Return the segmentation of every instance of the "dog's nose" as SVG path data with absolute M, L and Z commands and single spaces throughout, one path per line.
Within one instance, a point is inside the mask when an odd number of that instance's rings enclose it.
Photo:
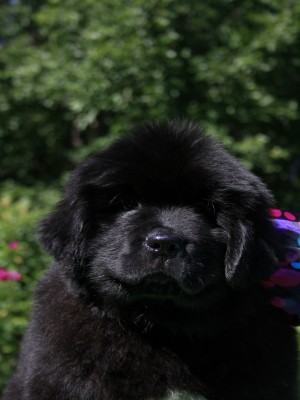
M 171 258 L 176 256 L 184 247 L 184 239 L 179 236 L 175 234 L 169 233 L 161 233 L 155 232 L 148 235 L 144 243 L 147 249 L 158 256 L 162 256 Z

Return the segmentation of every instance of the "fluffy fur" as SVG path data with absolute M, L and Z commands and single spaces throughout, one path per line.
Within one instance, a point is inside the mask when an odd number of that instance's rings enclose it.
M 272 195 L 261 180 L 246 170 L 217 143 L 191 124 L 183 121 L 148 125 L 142 131 L 115 142 L 111 147 L 91 158 L 73 172 L 62 199 L 51 214 L 41 222 L 39 232 L 41 243 L 55 261 L 38 285 L 31 321 L 23 342 L 19 365 L 4 394 L 4 400 L 140 400 L 161 399 L 175 393 L 183 399 L 187 392 L 194 399 L 221 400 L 296 400 L 297 353 L 295 333 L 283 312 L 269 305 L 267 296 L 259 283 L 276 268 L 275 239 L 266 212 L 273 203 Z

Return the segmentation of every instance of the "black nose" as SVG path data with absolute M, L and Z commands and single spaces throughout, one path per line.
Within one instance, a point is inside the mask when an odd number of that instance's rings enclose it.
M 174 257 L 183 249 L 184 245 L 184 239 L 179 236 L 175 234 L 171 233 L 161 233 L 155 232 L 150 234 L 149 234 L 144 243 L 147 249 L 158 256 L 164 256 L 169 258 Z

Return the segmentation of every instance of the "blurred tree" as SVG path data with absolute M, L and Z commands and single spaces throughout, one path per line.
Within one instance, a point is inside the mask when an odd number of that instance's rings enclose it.
M 277 194 L 280 205 L 298 208 L 300 181 L 299 89 L 300 85 L 300 3 L 295 0 L 213 0 L 209 2 L 165 0 L 100 1 L 94 0 L 51 0 L 45 1 L 16 0 L 0 3 L 0 119 L 1 179 L 10 177 L 28 184 L 38 180 L 51 181 L 89 153 L 103 147 L 115 137 L 127 132 L 143 121 L 155 118 L 186 116 L 198 120 L 207 132 L 220 138 L 230 150 L 267 181 Z

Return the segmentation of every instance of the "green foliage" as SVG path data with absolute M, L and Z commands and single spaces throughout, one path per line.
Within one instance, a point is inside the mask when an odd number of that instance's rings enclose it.
M 4 183 L 0 197 L 0 267 L 21 272 L 23 277 L 20 282 L 0 281 L 0 388 L 10 373 L 15 361 L 18 343 L 26 324 L 30 297 L 34 283 L 49 260 L 37 245 L 33 234 L 35 223 L 56 199 L 56 191 L 45 187 L 52 186 L 63 173 L 89 154 L 106 146 L 115 138 L 126 133 L 146 120 L 187 116 L 199 122 L 209 134 L 217 137 L 250 168 L 264 178 L 276 194 L 279 206 L 299 209 L 300 172 L 300 120 L 299 113 L 300 91 L 300 3 L 296 1 L 264 0 L 222 0 L 181 2 L 174 0 L 133 0 L 129 2 L 118 0 L 64 0 L 21 0 L 13 2 L 0 2 L 0 152 L 1 158 L 0 181 L 12 179 L 17 183 Z M 8 244 L 14 240 L 20 245 L 14 251 Z
M 8 184 L 2 187 L 0 198 L 0 268 L 19 272 L 23 275 L 19 282 L 11 281 L 0 281 L 0 392 L 6 380 L 11 374 L 16 362 L 20 340 L 27 324 L 29 311 L 34 284 L 36 280 L 49 262 L 49 257 L 44 254 L 34 238 L 35 224 L 54 202 L 57 196 L 55 191 L 42 188 L 35 190 Z
M 40 265 L 45 265 L 45 255 L 42 253 L 34 235 L 35 226 L 37 222 L 57 197 L 56 190 L 46 190 L 42 187 L 38 188 L 30 189 L 21 186 L 17 186 L 10 184 L 6 184 L 2 189 L 0 200 L 0 218 L 1 222 L 0 237 L 0 264 L 2 268 L 15 269 L 22 273 L 26 273 L 24 278 L 34 279 L 36 276 L 36 271 L 42 270 Z M 9 244 L 16 241 L 18 245 L 16 249 L 11 249 Z
M 107 0 L 67 0 L 63 2 L 49 0 L 40 2 L 20 1 L 15 5 L 0 5 L 0 34 L 3 50 L 0 54 L 0 112 L 1 116 L 0 145 L 4 151 L 0 178 L 12 177 L 26 183 L 56 179 L 61 172 L 90 152 L 100 148 L 115 137 L 125 133 L 143 121 L 156 118 L 187 116 L 200 122 L 208 133 L 220 137 L 234 153 L 256 172 L 263 176 L 276 192 L 280 205 L 296 208 L 300 186 L 299 172 L 300 120 L 299 116 L 300 52 L 300 2 L 273 0 L 249 0 L 242 2 L 234 0 L 216 0 L 206 3 L 193 0 L 184 3 L 173 0 L 149 1 L 134 0 L 126 3 L 116 0 L 112 3 Z
M 10 377 L 15 367 L 18 354 L 20 341 L 27 325 L 31 291 L 24 289 L 19 282 L 9 281 L 0 281 L 0 300 L 1 304 L 0 315 L 0 384 L 0 392 L 8 378 Z

